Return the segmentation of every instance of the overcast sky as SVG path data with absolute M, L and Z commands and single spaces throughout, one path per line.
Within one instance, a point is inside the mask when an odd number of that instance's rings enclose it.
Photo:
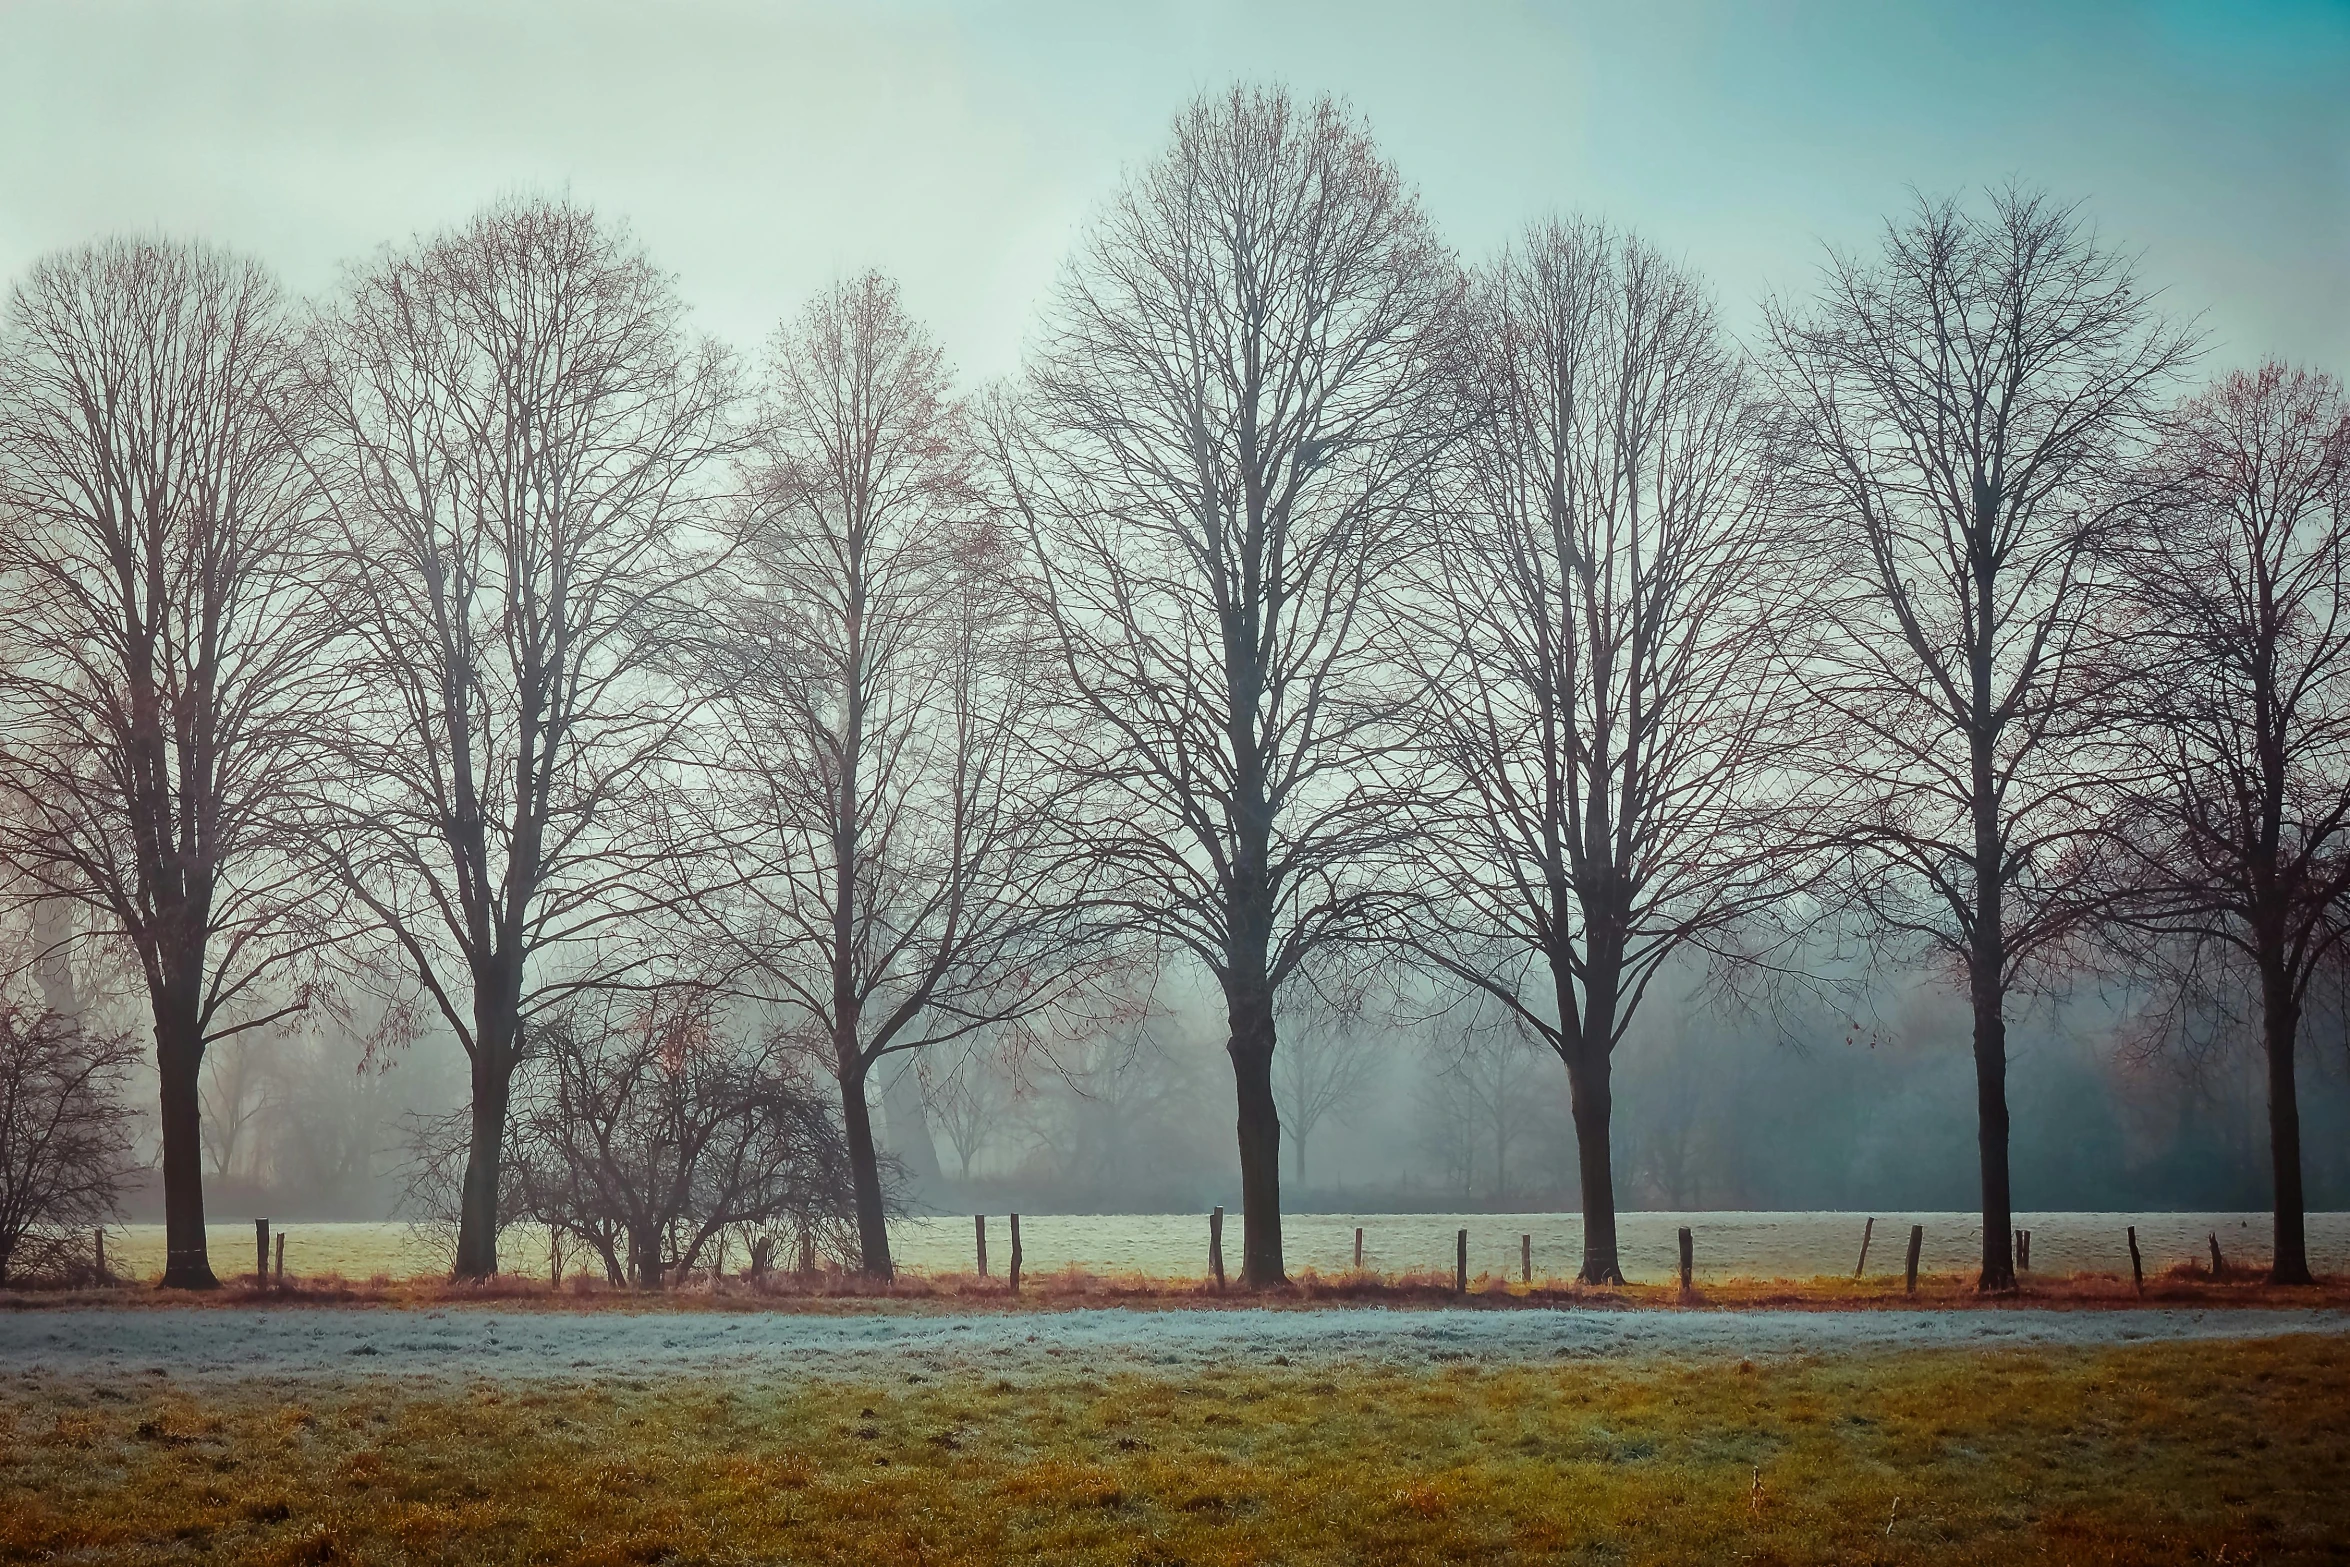
M 258 253 L 303 291 L 330 288 L 339 263 L 459 218 L 501 192 L 566 191 L 630 222 L 713 330 L 748 346 L 816 286 L 870 264 L 893 270 L 967 376 L 1010 370 L 1036 304 L 1076 231 L 1129 165 L 1153 155 L 1183 100 L 1241 77 L 1351 98 L 1457 247 L 1474 259 L 1535 215 L 1575 209 L 1629 224 L 1706 271 L 1741 328 L 1765 292 L 1806 287 L 1824 243 L 1862 245 L 1912 186 L 1943 193 L 2018 174 L 2087 204 L 2106 233 L 2139 248 L 2173 309 L 2204 314 L 2218 365 L 2276 353 L 2350 372 L 2350 4 L 1688 4 L 788 3 L 149 4 L 0 0 L 0 269 L 12 275 L 38 253 L 117 231 L 200 235 Z

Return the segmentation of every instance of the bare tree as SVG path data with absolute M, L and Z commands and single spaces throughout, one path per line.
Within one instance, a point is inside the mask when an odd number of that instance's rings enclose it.
M 1120 1017 L 1054 1048 L 1051 1075 L 1025 1104 L 1025 1127 L 1048 1179 L 1082 1195 L 1083 1204 L 1097 1211 L 1116 1209 L 1197 1167 L 1200 1137 L 1196 1109 L 1209 1089 L 1202 1065 L 1177 1017 L 1156 1006 L 1149 996 L 1127 992 Z
M 1985 211 L 1929 200 L 1887 231 L 1880 256 L 1832 258 L 1808 312 L 1777 303 L 1769 309 L 1798 483 L 1816 520 L 1820 632 L 1805 663 L 1811 695 L 1836 722 L 1820 763 L 1842 821 L 1849 901 L 1876 936 L 1921 947 L 1963 977 L 1972 1013 L 1983 1219 L 1982 1289 L 2013 1288 L 2006 1027 L 2008 1000 L 2034 966 L 2079 929 L 2093 892 L 2084 842 L 2102 807 L 2084 741 L 2097 725 L 2091 657 L 2099 631 L 2102 550 L 2129 494 L 2128 469 L 2161 387 L 2191 355 L 2191 337 L 2157 317 L 2127 257 L 2101 244 L 2076 210 L 2013 187 L 1992 192 Z
M 104 1222 L 115 1215 L 120 1192 L 130 1175 L 130 1111 L 120 1094 L 140 1052 L 128 1039 L 91 1032 L 59 1014 L 0 1004 L 0 1286 L 9 1282 L 11 1266 L 27 1241 Z
M 971 1181 L 974 1161 L 1004 1130 L 1014 1104 L 1016 1082 L 998 1067 L 994 1052 L 981 1043 L 986 1036 L 978 1034 L 966 1042 L 952 1067 L 930 1089 L 928 1104 L 930 1118 L 937 1122 L 957 1155 L 960 1181 Z
M 709 906 L 748 970 L 747 984 L 826 1040 L 855 1178 L 861 1270 L 885 1278 L 892 1270 L 868 1084 L 877 1065 L 980 1030 L 1015 1033 L 1067 995 L 1083 973 L 1085 946 L 1072 929 L 1058 838 L 1062 776 L 1039 743 L 1047 716 L 1038 696 L 1030 616 L 1006 585 L 1018 560 L 969 485 L 971 450 L 940 352 L 902 310 L 894 283 L 870 273 L 825 291 L 777 335 L 748 516 L 707 659 L 736 866 Z
M 943 1175 L 930 1125 L 929 1094 L 919 1054 L 903 1053 L 894 1070 L 883 1073 L 882 1100 L 887 1145 L 890 1155 L 900 1163 L 908 1194 L 917 1201 L 925 1193 L 936 1192 Z
M 1506 1204 L 1513 1193 L 1512 1154 L 1537 1132 L 1545 1117 L 1534 1089 L 1542 1046 L 1512 1013 L 1476 1003 L 1436 1020 L 1422 1041 L 1430 1072 L 1420 1104 L 1420 1144 L 1459 1185 L 1463 1202 L 1475 1201 L 1480 1171 L 1489 1171 L 1488 1199 L 1498 1208 Z
M 575 205 L 517 200 L 356 273 L 325 342 L 323 384 L 334 426 L 322 463 L 340 529 L 344 664 L 354 685 L 335 774 L 311 812 L 321 856 L 367 910 L 471 1061 L 471 1118 L 455 1273 L 469 1279 L 495 1273 L 501 1144 L 525 1018 L 581 987 L 608 986 L 640 971 L 645 952 L 629 939 L 639 919 L 674 896 L 658 807 L 692 702 L 663 671 L 713 560 L 709 482 L 730 447 L 731 366 L 719 347 L 687 340 L 675 288 L 624 235 Z
M 854 1195 L 845 1145 L 799 1049 L 778 1033 L 745 1040 L 707 992 L 680 991 L 577 997 L 530 1026 L 531 1050 L 516 1096 L 513 1165 L 516 1211 L 588 1246 L 603 1263 L 610 1281 L 656 1289 L 693 1271 L 731 1229 L 784 1229 L 800 1235 L 847 1227 Z
M 87 918 L 69 924 L 46 912 L 45 929 L 120 944 L 134 957 L 150 1004 L 158 1069 L 170 1287 L 213 1286 L 204 1240 L 199 1075 L 207 1047 L 304 1005 L 313 976 L 302 968 L 326 937 L 308 886 L 290 855 L 284 808 L 302 784 L 333 669 L 320 655 L 326 625 L 315 599 L 315 512 L 300 453 L 310 420 L 295 332 L 276 286 L 256 264 L 199 246 L 124 240 L 41 261 L 12 293 L 0 354 L 0 694 L 0 849 L 27 898 L 78 902 Z
M 1619 1282 L 1611 1144 L 1612 1062 L 1652 981 L 1677 953 L 1734 953 L 1785 891 L 1783 800 L 1796 694 L 1779 624 L 1792 589 L 1789 551 L 1772 509 L 1763 413 L 1698 281 L 1634 238 L 1587 223 L 1541 224 L 1476 281 L 1463 393 L 1483 405 L 1417 592 L 1402 600 L 1402 643 L 1423 672 L 1427 745 L 1440 779 L 1430 878 L 1440 890 L 1413 943 L 1443 973 L 1499 1004 L 1566 1064 L 1580 1168 L 1586 1282 Z
M 215 1177 L 237 1174 L 239 1154 L 245 1155 L 245 1172 L 258 1177 L 263 1173 L 263 1154 L 245 1135 L 266 1126 L 277 1108 L 275 1093 L 280 1087 L 274 1040 L 266 1035 L 247 1032 L 208 1052 L 200 1092 L 204 1146 Z
M 1383 1057 L 1356 1010 L 1315 1006 L 1300 1017 L 1293 1008 L 1277 1020 L 1284 1043 L 1274 1062 L 1274 1082 L 1283 1128 L 1289 1137 L 1294 1175 L 1301 1184 L 1307 1179 L 1307 1147 L 1314 1130 L 1332 1117 L 1342 1121 L 1361 1105 L 1377 1080 Z
M 1081 826 L 1114 891 L 1110 906 L 1131 929 L 1203 963 L 1223 989 L 1237 1102 L 1246 1281 L 1260 1286 L 1282 1280 L 1278 1112 L 1272 1078 L 1278 997 L 1317 960 L 1360 938 L 1391 904 L 1391 887 L 1371 867 L 1403 830 L 1385 771 L 1401 704 L 1365 623 L 1373 590 L 1410 545 L 1405 516 L 1446 431 L 1437 362 L 1459 294 L 1457 272 L 1419 207 L 1355 115 L 1329 99 L 1302 106 L 1277 89 L 1236 88 L 1184 110 L 1167 153 L 1137 174 L 1089 234 L 1055 292 L 1019 411 L 993 422 L 1001 481 L 1024 519 L 1055 630 L 1066 697 L 1091 725 L 1072 758 L 1106 800 Z
M 2117 774 L 2129 780 L 2110 844 L 2120 863 L 2119 915 L 2126 954 L 2165 981 L 2173 1006 L 2227 1017 L 2238 995 L 2250 997 L 2266 1062 L 2274 1209 L 2273 1282 L 2309 1283 L 2295 1062 L 2304 1004 L 2345 934 L 2333 914 L 2350 889 L 2350 410 L 2335 379 L 2270 363 L 2254 374 L 2233 373 L 2184 405 L 2150 464 L 2152 503 L 2123 539 L 2127 743 Z

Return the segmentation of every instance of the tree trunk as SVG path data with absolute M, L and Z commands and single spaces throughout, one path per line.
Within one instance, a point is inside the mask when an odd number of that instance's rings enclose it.
M 2000 798 L 1996 781 L 1990 643 L 1979 637 L 1970 657 L 1973 723 L 1969 734 L 1972 831 L 1973 919 L 1969 934 L 1968 975 L 1978 1099 L 1978 1138 L 1983 1234 L 1979 1291 L 2006 1292 L 2016 1289 L 2013 1253 L 2004 1010 L 2007 957 L 2004 918 L 2004 843 L 2000 828 Z M 1996 569 L 1980 558 L 1975 564 L 1981 626 L 1995 623 L 1992 589 Z M 1988 539 L 1997 510 L 1993 499 L 1977 484 L 1978 534 Z
M 2273 1253 L 2271 1283 L 2302 1286 L 2313 1282 L 2306 1257 L 2305 1209 L 2296 1080 L 2296 1054 L 2299 1008 L 2280 961 L 2263 962 L 2263 1030 L 2267 1068 L 2273 1191 Z
M 1227 995 L 1229 1028 L 1228 1052 L 1234 1069 L 1237 1104 L 1237 1136 L 1242 1184 L 1243 1248 L 1242 1280 L 1249 1287 L 1270 1287 L 1286 1284 L 1281 1227 L 1279 1159 L 1281 1127 L 1271 1078 L 1276 1035 L 1270 990 L 1262 986 L 1239 989 Z
M 487 1281 L 498 1271 L 497 1242 L 503 1134 L 506 1122 L 513 1062 L 511 1046 L 494 1038 L 484 1038 L 477 1047 L 472 1071 L 469 1148 L 460 1201 L 459 1232 L 454 1274 L 458 1280 Z
M 164 1288 L 211 1289 L 219 1287 L 208 1260 L 202 1180 L 200 1077 L 203 1048 L 193 1005 L 168 994 L 156 1004 L 156 1030 L 166 1223 L 167 1265 L 161 1283 Z
M 843 1052 L 840 1063 L 845 1135 L 851 1164 L 860 1253 L 859 1270 L 868 1277 L 886 1281 L 894 1277 L 878 1163 L 867 1096 L 867 1067 L 854 1053 Z
M 1978 1093 L 1978 1136 L 1984 1233 L 1978 1289 L 1994 1293 L 2016 1289 L 2012 1234 L 2013 1211 L 2009 1175 L 2009 1115 L 2005 1092 L 2006 1064 L 2003 995 L 1995 967 L 1986 975 L 1979 963 L 1972 984 L 1974 1052 Z
M 1588 1284 L 1624 1284 L 1618 1253 L 1616 1213 L 1612 1182 L 1612 1062 L 1610 1052 L 1580 1047 L 1568 1064 L 1572 1118 L 1576 1134 L 1584 1232 L 1583 1261 L 1577 1278 Z

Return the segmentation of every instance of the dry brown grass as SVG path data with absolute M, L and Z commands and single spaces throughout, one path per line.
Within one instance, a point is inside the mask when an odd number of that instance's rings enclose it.
M 176 1388 L 148 1378 L 0 1383 L 0 1560 L 474 1562 L 1242 1563 L 1247 1562 L 2338 1562 L 2350 1553 L 2350 1342 L 2305 1338 L 2085 1351 L 1934 1352 L 1794 1364 L 1615 1364 L 1427 1371 L 1240 1369 L 1166 1378 L 1069 1374 L 1018 1385 L 976 1377 L 831 1382 L 616 1379 L 592 1386 L 408 1389 L 377 1384 Z
M 290 1278 L 281 1289 L 242 1274 L 212 1292 L 161 1291 L 138 1283 L 101 1289 L 0 1291 L 0 1309 L 69 1306 L 223 1307 L 368 1305 L 402 1307 L 495 1304 L 505 1308 L 844 1312 L 876 1310 L 1047 1310 L 1106 1306 L 1295 1307 L 1350 1304 L 1487 1309 L 1518 1307 L 1847 1310 L 1922 1307 L 1941 1309 L 2088 1308 L 2140 1306 L 2350 1308 L 2350 1277 L 2325 1277 L 2309 1288 L 2273 1288 L 2259 1271 L 2232 1268 L 2216 1279 L 2201 1265 L 2181 1265 L 2148 1279 L 2143 1291 L 2113 1274 L 2030 1275 L 2015 1293 L 1985 1295 L 1968 1275 L 1923 1275 L 1915 1295 L 1889 1279 L 1729 1280 L 1704 1283 L 1685 1296 L 1674 1283 L 1590 1287 L 1559 1277 L 1539 1277 L 1531 1285 L 1489 1273 L 1473 1280 L 1467 1295 L 1454 1293 L 1451 1275 L 1430 1271 L 1397 1274 L 1300 1272 L 1281 1290 L 1216 1289 L 1209 1281 L 1068 1270 L 1027 1276 L 1017 1297 L 1001 1277 L 907 1271 L 886 1284 L 835 1270 L 808 1276 L 777 1274 L 755 1283 L 737 1278 L 651 1293 L 574 1277 L 558 1290 L 544 1280 L 509 1275 L 481 1285 L 433 1277 L 355 1281 L 331 1275 Z

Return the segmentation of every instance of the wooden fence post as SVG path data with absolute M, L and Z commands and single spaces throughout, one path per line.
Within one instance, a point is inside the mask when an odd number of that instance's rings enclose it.
M 1359 1273 L 1363 1267 L 1364 1231 L 1361 1226 L 1356 1226 L 1354 1233 L 1354 1243 L 1353 1262 L 1354 1270 Z
M 94 1247 L 94 1262 L 96 1277 L 102 1283 L 107 1275 L 104 1246 L 104 1234 L 103 1227 L 93 1229 Z
M 1521 1233 L 1521 1262 L 1522 1282 L 1530 1287 L 1531 1281 L 1531 1233 Z
M 1465 1228 L 1457 1231 L 1456 1242 L 1456 1293 L 1465 1293 L 1468 1286 L 1468 1232 Z
M 1864 1227 L 1864 1236 L 1859 1258 L 1854 1275 L 1855 1279 L 1860 1278 L 1865 1270 L 1866 1262 L 1873 1234 L 1873 1216 L 1871 1216 Z
M 984 1214 L 974 1214 L 978 1275 L 983 1278 L 988 1275 L 986 1229 L 986 1222 Z
M 2223 1275 L 2224 1265 L 2221 1249 L 2215 1231 L 2209 1234 L 2209 1244 L 2211 1267 L 2211 1275 L 2215 1282 Z
M 270 1221 L 266 1218 L 255 1219 L 256 1230 L 257 1260 L 256 1276 L 258 1284 L 267 1284 L 270 1247 Z
M 1913 1295 L 1916 1291 L 1922 1244 L 1922 1225 L 1914 1224 L 1911 1228 L 1905 1269 L 1906 1291 Z
M 1693 1235 L 1690 1227 L 1681 1227 L 1678 1232 L 1680 1286 L 1684 1296 L 1692 1290 L 1693 1257 Z
M 1018 1295 L 1020 1287 L 1020 1279 L 1023 1257 L 1019 1215 L 1013 1212 L 1009 1217 L 1011 1242 L 1009 1268 L 1009 1281 L 1011 1294 Z
M 2128 1226 L 2127 1233 L 2128 1247 L 2131 1260 L 2134 1286 L 2139 1293 L 2143 1293 L 2143 1280 L 2142 1261 L 2134 1226 Z
M 1215 1206 L 1210 1217 L 1210 1268 L 1217 1290 L 1224 1289 L 1226 1281 L 1222 1243 L 1224 1211 L 1221 1206 Z
M 285 1232 L 278 1232 L 275 1237 L 274 1246 L 274 1285 L 282 1290 L 285 1280 L 284 1258 L 285 1254 L 286 1236 Z
M 2024 1229 L 2022 1233 L 2022 1241 L 2020 1265 L 2028 1271 L 2031 1265 L 2030 1256 L 2032 1237 L 2033 1232 L 2029 1229 Z

